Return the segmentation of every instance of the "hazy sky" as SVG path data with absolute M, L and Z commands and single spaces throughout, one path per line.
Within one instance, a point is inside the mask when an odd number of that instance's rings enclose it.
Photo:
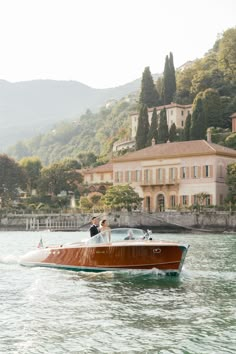
M 236 27 L 236 0 L 86 0 L 0 0 L 0 78 L 11 82 L 41 79 L 75 80 L 96 88 L 112 87 L 124 84 L 141 76 L 145 67 L 149 66 L 152 73 L 163 73 L 165 55 L 173 51 L 175 68 L 188 61 L 204 55 L 213 45 L 218 35 L 231 27 Z

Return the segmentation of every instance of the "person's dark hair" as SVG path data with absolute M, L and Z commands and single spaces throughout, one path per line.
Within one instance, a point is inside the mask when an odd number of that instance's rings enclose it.
M 101 221 L 101 225 L 103 225 L 106 221 L 106 219 L 104 219 Z
M 91 220 L 93 221 L 95 218 L 96 220 L 96 216 L 93 216 Z

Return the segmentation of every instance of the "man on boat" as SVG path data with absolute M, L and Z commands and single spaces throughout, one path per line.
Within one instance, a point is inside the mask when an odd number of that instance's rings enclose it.
M 99 233 L 98 227 L 99 223 L 99 222 L 98 218 L 94 216 L 91 221 L 92 225 L 90 227 L 90 236 L 92 237 Z

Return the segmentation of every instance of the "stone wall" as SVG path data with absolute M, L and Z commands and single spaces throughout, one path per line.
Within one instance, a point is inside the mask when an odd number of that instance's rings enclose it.
M 133 213 L 120 212 L 97 215 L 100 219 L 104 218 L 108 220 L 111 227 L 128 227 L 149 228 L 161 232 L 172 232 L 195 231 L 201 230 L 204 231 L 220 232 L 225 231 L 236 231 L 236 213 L 224 212 L 213 212 L 215 211 L 198 213 L 194 212 L 174 212 L 153 213 L 149 213 L 131 212 Z M 37 230 L 51 230 L 56 231 L 63 230 L 67 231 L 88 230 L 90 225 L 92 214 L 17 214 L 10 214 L 6 215 L 0 216 L 0 230 L 24 230 L 28 231 Z
M 109 219 L 110 223 L 115 225 L 113 226 L 121 226 L 142 227 L 151 228 L 158 231 L 167 232 L 172 231 L 176 232 L 201 230 L 204 231 L 222 232 L 223 231 L 236 231 L 236 213 L 224 212 L 204 212 L 200 213 L 192 212 L 177 212 L 167 212 L 152 214 L 145 213 L 141 213 L 117 214 L 115 218 L 112 214 Z

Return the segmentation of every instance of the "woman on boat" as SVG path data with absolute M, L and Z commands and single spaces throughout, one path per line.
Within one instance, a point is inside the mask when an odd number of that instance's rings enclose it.
M 109 226 L 108 225 L 108 221 L 105 219 L 103 219 L 100 223 L 100 229 L 99 227 L 100 232 L 102 235 L 104 239 L 104 240 L 108 240 L 108 242 L 111 242 L 111 230 Z

